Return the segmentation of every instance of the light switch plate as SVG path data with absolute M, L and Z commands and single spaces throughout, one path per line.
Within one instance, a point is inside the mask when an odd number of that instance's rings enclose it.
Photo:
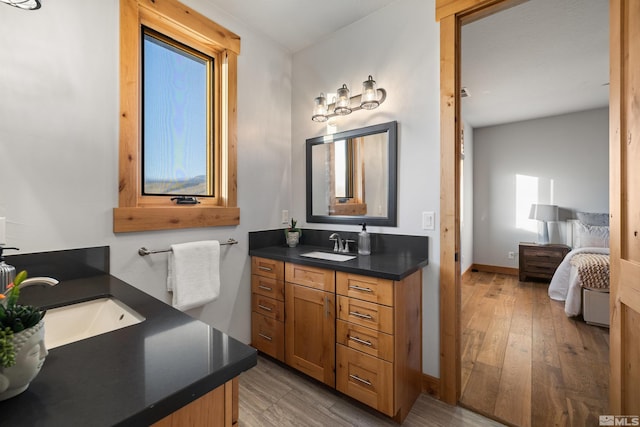
M 435 230 L 435 212 L 431 211 L 427 211 L 429 212 L 423 212 L 422 215 L 422 228 L 425 230 Z
M 281 223 L 284 224 L 288 224 L 289 222 L 289 214 L 288 210 L 282 210 L 281 219 Z

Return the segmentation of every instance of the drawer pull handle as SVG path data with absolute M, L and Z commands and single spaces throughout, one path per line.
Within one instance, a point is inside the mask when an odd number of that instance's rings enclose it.
M 372 293 L 373 291 L 372 289 L 358 286 L 354 285 L 350 285 L 349 288 L 352 289 L 359 291 Z
M 272 308 L 259 304 L 258 303 L 258 307 L 261 309 L 271 312 L 272 310 Z
M 269 341 L 272 341 L 272 337 L 270 337 L 261 333 L 258 334 L 258 335 L 263 338 Z
M 370 315 L 366 314 L 362 314 L 358 312 L 354 311 L 350 311 L 349 314 L 357 317 L 365 319 L 371 320 L 374 318 Z
M 273 269 L 269 267 L 260 266 L 258 267 L 260 270 L 267 271 L 272 271 Z
M 349 377 L 355 380 L 365 384 L 369 386 L 372 386 L 372 383 L 369 381 L 361 378 L 356 375 L 350 374 Z
M 258 285 L 258 288 L 269 291 L 272 291 L 272 289 L 273 288 L 269 287 L 262 285 Z
M 349 339 L 361 344 L 369 346 L 370 346 L 374 345 L 369 341 L 363 340 L 357 337 L 351 336 L 349 336 Z

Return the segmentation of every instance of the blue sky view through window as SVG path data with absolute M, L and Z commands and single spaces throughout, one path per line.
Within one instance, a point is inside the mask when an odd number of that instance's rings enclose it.
M 189 195 L 207 195 L 207 61 L 144 33 L 143 92 L 143 174 L 145 194 Z

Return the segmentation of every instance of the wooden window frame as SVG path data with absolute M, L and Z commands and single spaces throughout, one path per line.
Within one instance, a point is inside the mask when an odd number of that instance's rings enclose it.
M 237 225 L 240 221 L 240 210 L 237 206 L 237 57 L 240 52 L 240 37 L 193 10 L 175 0 L 120 0 L 120 130 L 119 153 L 119 202 L 113 213 L 113 229 L 115 233 L 125 232 Z M 216 163 L 217 191 L 216 197 L 199 199 L 201 203 L 194 205 L 174 205 L 167 196 L 143 196 L 141 176 L 141 85 L 142 81 L 141 72 L 141 29 L 143 25 L 177 41 L 193 47 L 214 58 L 216 63 L 215 82 L 214 120 L 216 124 L 214 134 L 219 152 Z

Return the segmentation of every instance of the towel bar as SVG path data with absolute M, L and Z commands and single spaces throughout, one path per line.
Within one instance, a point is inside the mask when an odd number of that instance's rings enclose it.
M 152 254 L 168 252 L 172 251 L 170 250 L 172 249 L 156 250 L 150 250 L 145 247 L 141 247 L 138 251 L 139 256 L 144 256 Z M 238 244 L 239 242 L 233 238 L 229 238 L 226 242 L 221 242 L 220 245 L 231 245 Z

